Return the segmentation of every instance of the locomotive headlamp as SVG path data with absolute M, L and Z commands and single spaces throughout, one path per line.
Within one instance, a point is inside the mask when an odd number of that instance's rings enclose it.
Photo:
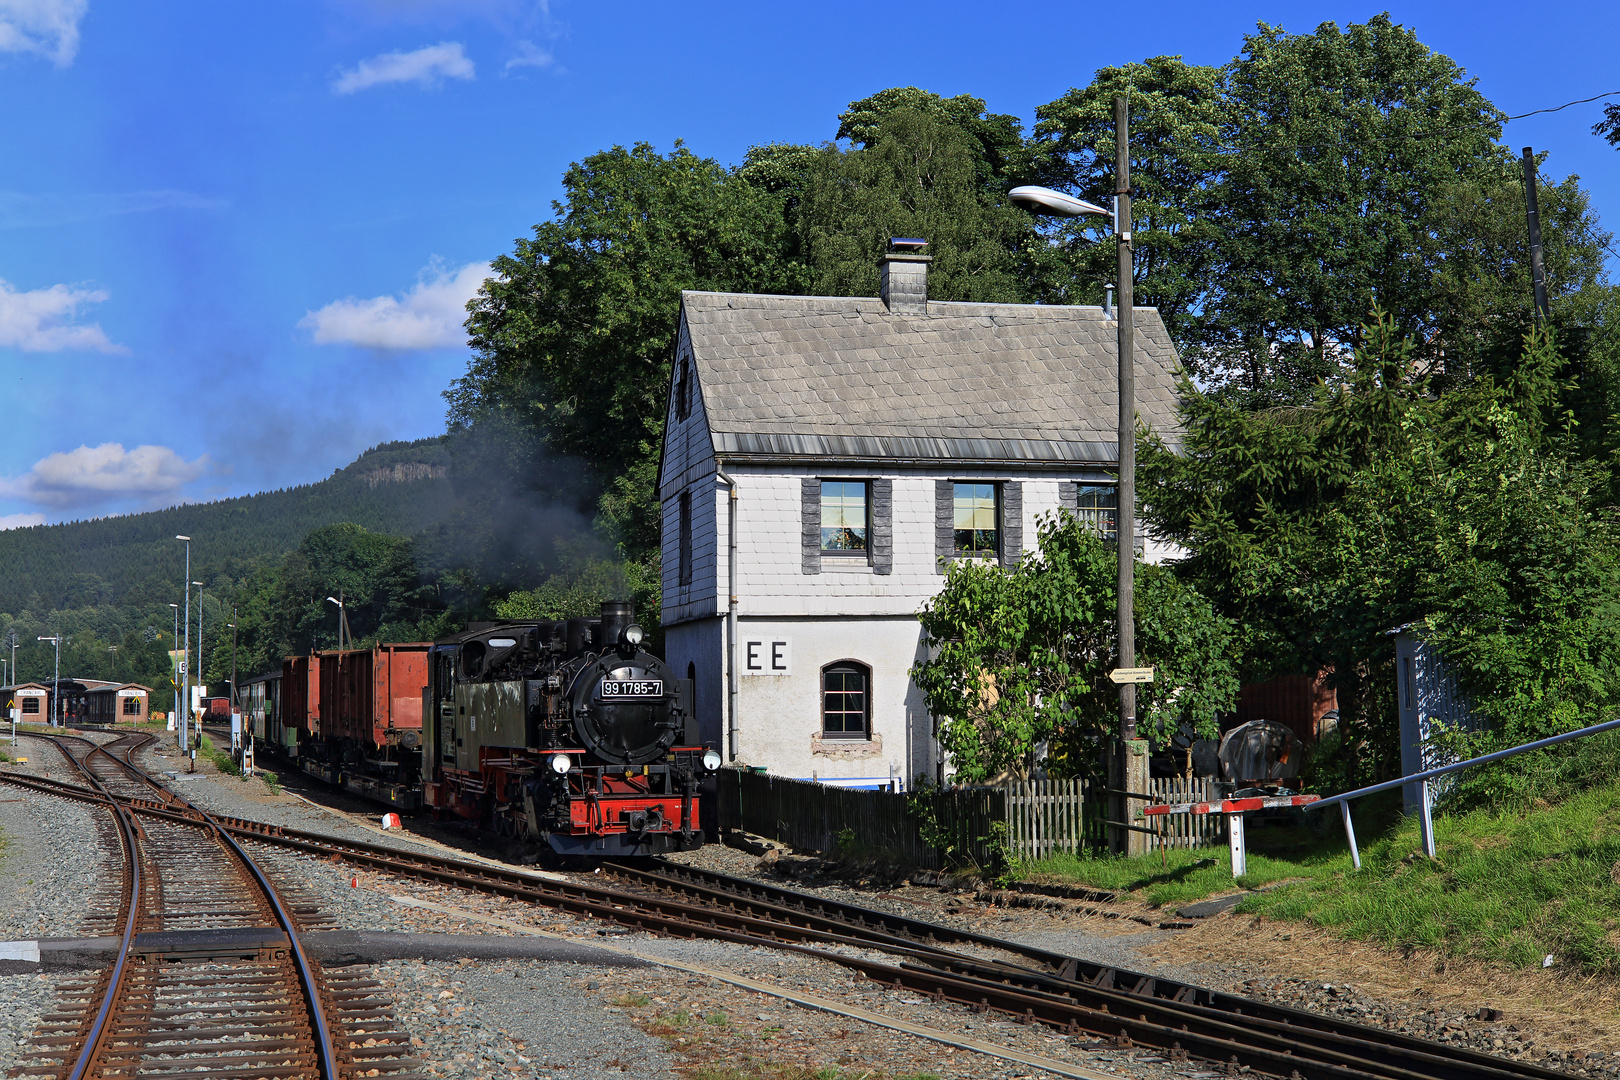
M 706 751 L 702 758 L 702 763 L 705 769 L 712 772 L 718 770 L 722 763 L 721 755 L 716 751 L 711 749 Z
M 645 635 L 643 629 L 638 625 L 633 623 L 626 627 L 623 633 L 624 638 L 631 646 L 639 646 L 644 639 Z
M 550 759 L 550 765 L 553 771 L 560 775 L 568 774 L 572 764 L 570 756 L 565 753 L 556 753 Z

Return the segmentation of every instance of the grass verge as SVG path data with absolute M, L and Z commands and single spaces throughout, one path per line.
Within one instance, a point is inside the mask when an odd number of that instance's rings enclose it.
M 230 775 L 241 776 L 241 769 L 228 750 L 222 751 L 216 748 L 209 736 L 202 737 L 201 751 L 221 772 Z
M 1552 966 L 1593 975 L 1620 973 L 1620 781 L 1577 792 L 1554 804 L 1544 800 L 1512 812 L 1482 810 L 1435 816 L 1436 860 L 1424 857 L 1416 821 L 1386 814 L 1388 805 L 1355 810 L 1363 867 L 1355 871 L 1335 813 L 1311 829 L 1249 831 L 1248 874 L 1234 883 L 1225 850 L 1209 848 L 1127 858 L 1114 856 L 1060 857 L 1020 865 L 1021 878 L 1069 882 L 1118 891 L 1156 906 L 1180 904 L 1243 887 L 1273 886 L 1246 899 L 1237 911 L 1322 927 L 1342 937 L 1373 942 L 1404 953 L 1430 949 L 1439 955 L 1518 968 L 1539 967 L 1549 955 Z

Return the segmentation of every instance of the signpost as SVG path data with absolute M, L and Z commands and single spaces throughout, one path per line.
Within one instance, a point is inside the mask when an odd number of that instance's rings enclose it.
M 1108 676 L 1112 682 L 1119 685 L 1130 684 L 1148 684 L 1154 681 L 1154 668 L 1149 666 L 1144 668 L 1118 668 L 1111 671 Z

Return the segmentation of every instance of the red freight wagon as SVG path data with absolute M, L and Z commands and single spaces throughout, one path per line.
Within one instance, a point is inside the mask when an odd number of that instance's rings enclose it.
M 282 662 L 283 726 L 290 732 L 285 738 L 287 752 L 296 758 L 300 745 L 320 736 L 320 704 L 319 655 L 286 657 Z
M 383 644 L 371 650 L 328 651 L 318 654 L 321 701 L 327 706 L 321 736 L 369 745 L 374 748 L 397 746 L 414 749 L 420 746 L 423 710 L 423 693 L 428 683 L 428 654 L 430 643 Z
M 303 771 L 360 794 L 406 810 L 419 806 L 423 697 L 427 684 L 429 643 L 383 644 L 371 650 L 327 651 L 287 660 L 287 665 L 300 665 L 299 669 L 284 667 L 305 688 L 303 701 L 289 704 L 288 717 L 299 729 L 299 764 Z

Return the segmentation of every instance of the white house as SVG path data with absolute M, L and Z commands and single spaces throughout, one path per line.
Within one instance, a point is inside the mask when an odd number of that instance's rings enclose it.
M 897 251 L 884 258 L 880 299 L 684 292 L 659 478 L 666 657 L 674 671 L 692 679 L 704 738 L 722 745 L 728 760 L 785 775 L 857 786 L 908 785 L 917 776 L 935 776 L 941 763 L 932 720 L 907 673 L 924 655 L 917 611 L 942 587 L 945 560 L 988 557 L 1010 566 L 1033 544 L 1038 516 L 1064 507 L 1112 527 L 1117 456 L 1117 324 L 1098 308 L 941 302 L 926 299 L 927 256 Z M 1176 432 L 1174 373 L 1179 361 L 1155 309 L 1137 308 L 1136 399 L 1140 418 L 1160 432 Z M 1149 540 L 1145 557 L 1159 559 L 1167 551 Z

